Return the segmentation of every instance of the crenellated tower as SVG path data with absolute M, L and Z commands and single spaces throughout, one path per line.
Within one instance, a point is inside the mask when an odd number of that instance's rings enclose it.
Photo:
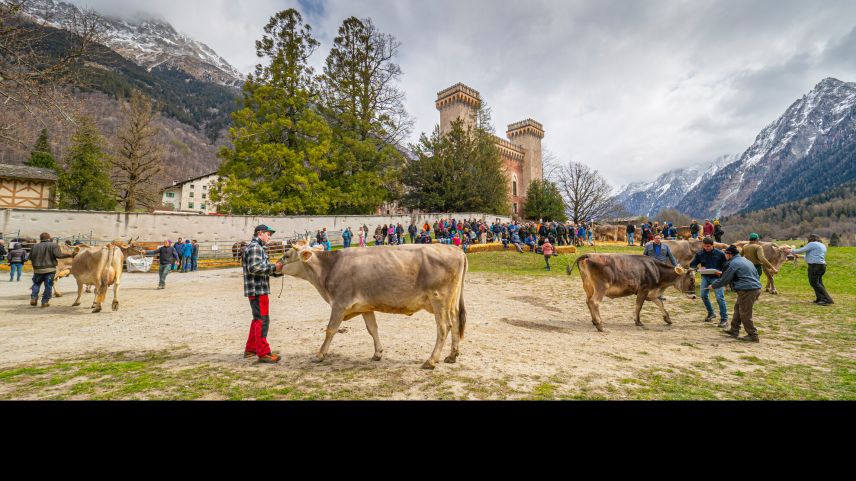
M 508 125 L 507 140 L 494 135 L 495 144 L 499 151 L 509 184 L 509 200 L 513 217 L 524 217 L 522 209 L 529 183 L 533 180 L 543 178 L 543 171 L 541 142 L 544 136 L 543 125 L 531 118 Z M 435 105 L 440 113 L 440 132 L 445 136 L 451 129 L 451 123 L 457 118 L 463 119 L 465 128 L 473 128 L 477 121 L 477 114 L 481 104 L 481 97 L 478 91 L 462 83 L 458 83 L 438 93 Z

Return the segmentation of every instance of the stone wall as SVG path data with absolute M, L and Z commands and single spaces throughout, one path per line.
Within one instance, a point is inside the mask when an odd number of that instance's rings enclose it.
M 357 228 L 364 224 L 368 226 L 372 236 L 376 226 L 391 223 L 401 223 L 405 228 L 413 221 L 419 226 L 428 220 L 431 224 L 439 218 L 468 219 L 472 218 L 483 219 L 492 222 L 498 219 L 502 222 L 511 222 L 509 217 L 478 213 L 432 214 L 420 214 L 389 216 L 301 216 L 283 217 L 261 216 L 219 216 L 171 213 L 167 214 L 127 214 L 123 213 L 56 210 L 17 209 L 0 209 L 0 232 L 5 237 L 18 236 L 36 238 L 44 231 L 55 237 L 67 239 L 79 236 L 97 241 L 137 238 L 141 241 L 159 242 L 165 239 L 175 240 L 179 237 L 196 239 L 201 243 L 232 241 L 251 238 L 253 229 L 256 225 L 265 224 L 276 230 L 275 239 L 291 238 L 326 227 L 328 231 L 340 231 L 350 227 L 356 233 Z

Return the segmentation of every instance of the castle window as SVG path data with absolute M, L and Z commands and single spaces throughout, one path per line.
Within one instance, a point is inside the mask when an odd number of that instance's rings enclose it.
M 512 185 L 512 194 L 513 196 L 517 196 L 518 195 L 517 186 L 517 180 L 516 176 L 517 175 L 513 176 Z

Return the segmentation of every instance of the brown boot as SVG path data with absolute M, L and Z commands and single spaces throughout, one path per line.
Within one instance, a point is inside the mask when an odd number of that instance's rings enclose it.
M 755 335 L 745 335 L 747 336 L 739 337 L 738 340 L 746 342 L 760 343 L 759 336 Z
M 734 338 L 738 338 L 739 336 L 739 332 L 740 331 L 736 332 L 732 330 L 727 330 L 723 331 L 724 334 Z
M 38 302 L 37 303 L 37 299 L 31 299 L 30 304 L 32 306 L 37 306 Z

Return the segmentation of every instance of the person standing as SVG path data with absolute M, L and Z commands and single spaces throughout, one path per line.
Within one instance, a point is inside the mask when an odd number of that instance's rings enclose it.
M 321 242 L 324 247 L 325 252 L 326 251 L 331 251 L 331 243 L 330 243 L 326 227 L 323 227 L 321 233 Z
M 5 258 L 7 254 L 7 251 L 4 240 L 0 240 L 0 262 L 1 262 L 6 259 Z
M 358 233 L 359 243 L 359 247 L 366 247 L 366 241 L 367 231 L 360 228 L 359 232 Z
M 724 231 L 718 220 L 714 220 L 714 237 L 717 243 L 721 243 L 722 241 L 722 236 L 724 235 Z
M 352 233 L 350 229 L 350 226 L 343 231 L 342 235 L 343 243 L 343 247 L 346 249 L 350 247 L 351 242 L 353 234 Z
M 182 259 L 182 273 L 190 272 L 192 265 L 192 255 L 193 247 L 189 238 L 185 243 L 180 246 Z
M 253 316 L 249 334 L 244 353 L 244 358 L 258 357 L 258 363 L 276 363 L 282 360 L 280 356 L 272 353 L 267 339 L 270 321 L 269 314 L 269 278 L 272 274 L 279 273 L 284 266 L 280 261 L 272 265 L 269 261 L 266 247 L 275 231 L 266 225 L 259 225 L 254 229 L 252 241 L 248 245 L 244 255 L 243 267 L 244 295 L 248 298 Z
M 706 237 L 713 237 L 714 230 L 714 226 L 713 225 L 710 221 L 710 219 L 705 219 L 705 222 L 703 228 L 703 236 Z
M 628 223 L 626 229 L 627 238 L 627 242 L 628 246 L 634 246 L 635 244 L 635 225 L 631 223 Z
M 178 256 L 176 260 L 177 262 L 177 266 L 174 265 L 173 270 L 177 270 L 182 268 L 183 264 L 183 238 L 179 237 L 174 247 Z
M 749 244 L 745 245 L 742 250 L 742 256 L 751 262 L 755 267 L 760 278 L 763 273 L 763 268 L 766 268 L 771 274 L 775 274 L 779 271 L 773 267 L 764 254 L 763 247 L 760 243 L 760 236 L 756 233 L 751 233 L 749 237 Z
M 169 240 L 164 240 L 163 246 L 151 251 L 145 251 L 146 255 L 157 255 L 159 264 L 159 283 L 157 289 L 165 289 L 165 280 L 171 269 L 173 263 L 177 257 L 176 251 Z
M 42 233 L 40 236 L 40 242 L 33 247 L 30 254 L 30 258 L 33 268 L 33 282 L 30 306 L 36 306 L 42 284 L 46 285 L 43 293 L 41 307 L 48 307 L 51 298 L 54 279 L 56 273 L 57 259 L 74 257 L 77 253 L 63 253 L 59 245 L 51 241 L 51 237 L 49 233 Z
M 692 222 L 690 226 L 690 230 L 691 238 L 693 239 L 697 239 L 699 235 L 700 230 L 700 226 L 699 226 L 697 221 L 696 220 L 692 220 Z
M 23 264 L 29 259 L 29 255 L 20 243 L 15 243 L 12 247 L 8 254 L 8 261 L 10 265 L 10 282 L 12 282 L 17 272 L 17 282 L 20 282 L 22 273 Z
M 673 266 L 677 266 L 678 262 L 672 253 L 668 245 L 662 244 L 660 235 L 655 235 L 654 240 L 646 245 L 643 254 L 647 256 L 652 257 L 659 262 L 672 265 Z
M 412 221 L 411 223 L 408 227 L 408 234 L 410 238 L 411 244 L 415 244 L 416 242 L 417 230 L 418 230 L 414 223 Z
M 199 246 L 198 241 L 194 239 L 191 244 L 192 245 L 191 256 L 191 271 L 198 271 L 198 264 Z
M 714 311 L 709 299 L 709 295 L 710 291 L 707 287 L 715 282 L 725 269 L 726 258 L 723 252 L 714 248 L 714 241 L 709 237 L 705 237 L 703 241 L 703 249 L 697 252 L 690 264 L 690 268 L 713 269 L 720 271 L 720 274 L 705 274 L 701 276 L 701 297 L 707 312 L 707 316 L 704 322 L 712 322 L 715 318 Z M 719 328 L 724 328 L 728 326 L 728 322 L 727 305 L 725 301 L 723 288 L 719 288 L 714 290 L 715 297 L 717 302 L 720 316 Z
M 828 248 L 822 243 L 820 237 L 815 234 L 811 234 L 808 239 L 809 242 L 803 248 L 795 250 L 786 249 L 786 253 L 796 255 L 805 253 L 805 258 L 808 265 L 808 276 L 810 285 L 814 289 L 816 297 L 814 303 L 823 306 L 834 304 L 833 300 L 827 291 L 822 281 L 822 277 L 826 272 L 826 267 L 825 256 Z
M 551 269 L 550 263 L 550 259 L 554 252 L 554 246 L 550 243 L 548 238 L 541 247 L 545 260 L 546 264 L 546 271 L 550 271 Z
M 754 265 L 742 256 L 734 245 L 730 245 L 724 252 L 728 265 L 724 274 L 716 281 L 708 286 L 709 290 L 719 289 L 729 284 L 737 294 L 737 300 L 735 306 L 730 329 L 723 332 L 742 341 L 755 342 L 760 342 L 758 333 L 752 320 L 754 303 L 759 298 L 762 286 L 757 272 Z M 746 337 L 739 337 L 741 323 L 747 333 Z

